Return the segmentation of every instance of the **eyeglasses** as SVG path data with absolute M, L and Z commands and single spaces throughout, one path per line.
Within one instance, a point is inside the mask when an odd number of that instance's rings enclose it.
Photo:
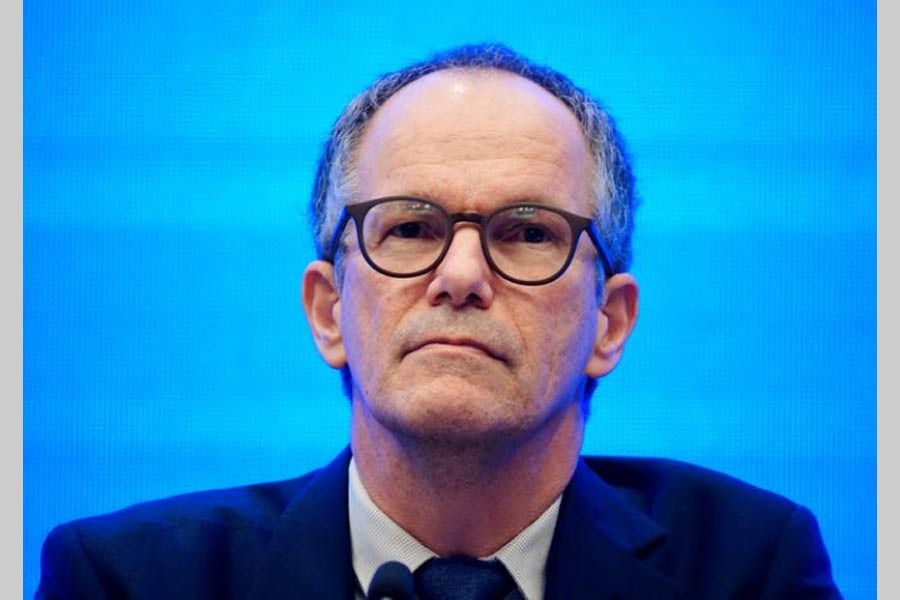
M 333 263 L 349 218 L 355 221 L 360 250 L 364 258 L 374 270 L 388 276 L 402 278 L 418 276 L 431 271 L 443 260 L 451 244 L 457 223 L 463 222 L 479 224 L 482 249 L 487 262 L 494 271 L 509 281 L 524 285 L 540 285 L 550 283 L 562 275 L 571 263 L 581 233 L 585 230 L 597 250 L 606 278 L 612 275 L 609 253 L 598 232 L 594 220 L 545 205 L 520 203 L 504 206 L 485 216 L 471 213 L 450 214 L 437 204 L 415 197 L 388 197 L 344 206 L 325 260 Z

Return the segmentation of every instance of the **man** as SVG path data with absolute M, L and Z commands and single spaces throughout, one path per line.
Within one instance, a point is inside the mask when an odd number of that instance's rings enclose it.
M 566 78 L 497 45 L 461 47 L 380 79 L 350 104 L 336 123 L 319 165 L 312 207 L 319 255 L 304 273 L 303 302 L 317 348 L 328 365 L 341 370 L 352 413 L 350 448 L 327 467 L 294 480 L 163 500 L 58 527 L 45 542 L 39 598 L 355 598 L 369 597 L 574 599 L 579 598 L 839 598 L 815 519 L 804 507 L 719 474 L 666 460 L 579 458 L 585 422 L 596 382 L 615 368 L 638 315 L 638 284 L 628 271 L 636 196 L 626 152 L 609 115 Z

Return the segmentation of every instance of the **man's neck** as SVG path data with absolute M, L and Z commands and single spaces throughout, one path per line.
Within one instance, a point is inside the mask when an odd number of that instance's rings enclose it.
M 564 490 L 576 466 L 583 433 L 583 421 L 578 406 L 572 406 L 540 434 L 513 444 L 508 440 L 479 444 L 400 438 L 381 427 L 355 407 L 352 434 L 352 445 L 361 480 L 373 501 L 382 511 L 422 543 L 440 555 L 459 554 L 486 556 L 498 550 L 545 511 Z

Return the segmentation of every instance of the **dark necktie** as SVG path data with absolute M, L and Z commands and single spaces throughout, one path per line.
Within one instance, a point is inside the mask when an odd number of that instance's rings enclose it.
M 517 586 L 506 568 L 497 560 L 481 560 L 464 556 L 455 556 L 444 558 L 432 558 L 415 571 L 415 585 L 417 594 L 421 600 L 504 600 Z

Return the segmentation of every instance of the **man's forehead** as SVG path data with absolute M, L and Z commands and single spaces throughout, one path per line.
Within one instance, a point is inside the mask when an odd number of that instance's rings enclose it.
M 561 100 L 535 82 L 516 74 L 498 69 L 472 68 L 447 68 L 428 74 L 403 87 L 392 96 L 375 113 L 367 129 L 371 129 L 381 120 L 403 118 L 437 130 L 440 126 L 459 127 L 465 124 L 465 119 L 449 122 L 432 119 L 435 113 L 458 110 L 464 114 L 472 114 L 474 110 L 494 108 L 500 116 L 515 110 L 523 128 L 529 124 L 521 118 L 554 115 L 557 119 L 570 120 L 577 125 L 574 114 Z
M 518 188 L 532 198 L 548 196 L 550 186 L 566 196 L 587 197 L 593 162 L 581 126 L 567 106 L 549 92 L 526 78 L 505 71 L 448 69 L 430 74 L 410 84 L 389 99 L 375 115 L 365 131 L 357 149 L 356 164 L 359 189 L 363 197 L 412 193 L 408 186 L 425 182 L 432 185 L 451 179 L 457 187 L 468 181 L 474 190 L 487 192 L 489 187 L 499 186 L 502 191 L 511 192 Z M 571 189 L 573 177 L 578 190 Z

